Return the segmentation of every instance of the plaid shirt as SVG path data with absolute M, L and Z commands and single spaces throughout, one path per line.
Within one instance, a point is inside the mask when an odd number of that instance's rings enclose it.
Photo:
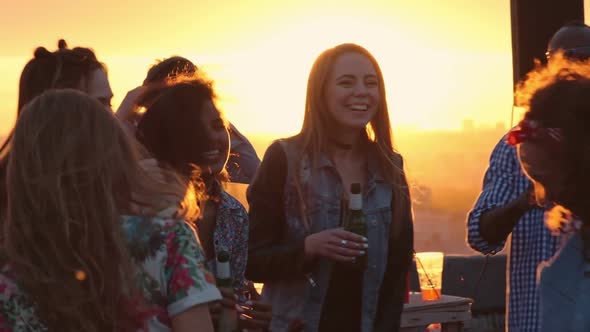
M 544 209 L 537 208 L 529 211 L 519 220 L 512 231 L 508 267 L 508 286 L 507 293 L 509 297 L 507 308 L 507 316 L 508 332 L 539 332 L 539 297 L 536 277 L 538 264 L 547 260 L 555 254 L 559 237 L 553 236 L 544 224 Z M 505 241 L 498 245 L 487 243 L 481 236 L 479 230 L 479 218 L 485 212 L 495 208 L 503 206 L 514 200 L 532 185 L 521 169 L 515 148 L 507 144 L 504 137 L 496 146 L 491 156 L 489 166 L 484 177 L 483 188 L 475 206 L 468 216 L 468 242 L 472 248 L 484 254 L 494 254 L 502 250 L 505 245 Z

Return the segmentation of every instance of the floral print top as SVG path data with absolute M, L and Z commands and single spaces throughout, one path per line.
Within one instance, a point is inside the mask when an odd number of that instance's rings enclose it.
M 157 314 L 147 322 L 149 332 L 171 331 L 171 318 L 194 306 L 221 299 L 221 295 L 215 284 L 214 276 L 204 268 L 205 258 L 193 228 L 183 220 L 158 217 L 122 216 L 122 226 L 128 242 L 128 247 L 133 260 L 136 264 L 138 284 L 146 299 L 156 307 Z M 0 274 L 0 332 L 46 331 L 45 327 L 36 317 L 33 305 L 27 301 L 25 294 L 19 290 L 16 279 L 10 273 L 9 269 L 6 265 Z
M 247 284 L 244 274 L 246 266 L 248 253 L 248 232 L 249 230 L 248 215 L 244 207 L 238 200 L 228 193 L 222 190 L 220 194 L 220 200 L 217 206 L 216 223 L 213 236 L 215 254 L 222 250 L 227 251 L 230 255 L 230 270 L 234 283 L 234 288 L 238 290 L 243 289 Z M 216 273 L 215 258 L 207 262 L 209 269 Z

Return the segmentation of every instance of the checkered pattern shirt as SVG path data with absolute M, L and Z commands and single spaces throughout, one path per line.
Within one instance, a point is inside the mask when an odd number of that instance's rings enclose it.
M 544 224 L 544 210 L 537 208 L 529 211 L 519 220 L 512 231 L 508 264 L 508 295 L 507 316 L 508 332 L 539 332 L 539 297 L 536 277 L 538 264 L 552 257 L 556 251 L 559 237 L 553 236 Z M 489 166 L 484 177 L 483 188 L 475 206 L 468 216 L 468 242 L 472 248 L 484 254 L 494 254 L 502 250 L 505 245 L 505 241 L 497 245 L 493 245 L 485 241 L 481 236 L 479 230 L 479 218 L 485 212 L 495 208 L 503 206 L 515 199 L 524 192 L 532 185 L 521 169 L 515 148 L 507 144 L 504 137 L 496 146 L 491 156 Z

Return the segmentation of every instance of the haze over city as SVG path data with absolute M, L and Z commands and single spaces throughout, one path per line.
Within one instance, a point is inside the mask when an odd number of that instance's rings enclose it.
M 297 133 L 302 123 L 306 81 L 313 60 L 322 50 L 343 42 L 355 42 L 372 51 L 382 67 L 397 148 L 404 156 L 415 199 L 417 250 L 435 249 L 453 253 L 472 253 L 465 244 L 465 216 L 478 194 L 491 149 L 519 116 L 512 114 L 512 68 L 510 10 L 510 0 L 421 0 L 317 1 L 228 0 L 206 1 L 181 0 L 170 2 L 137 0 L 121 1 L 24 0 L 2 3 L 0 14 L 0 135 L 4 137 L 14 124 L 20 72 L 38 45 L 55 50 L 58 38 L 64 38 L 70 46 L 91 46 L 107 67 L 114 94 L 113 105 L 115 110 L 128 91 L 141 84 L 150 65 L 157 60 L 177 54 L 189 58 L 199 65 L 215 83 L 219 96 L 219 105 L 234 125 L 251 140 L 261 157 L 271 140 Z M 585 0 L 587 16 L 590 0 Z

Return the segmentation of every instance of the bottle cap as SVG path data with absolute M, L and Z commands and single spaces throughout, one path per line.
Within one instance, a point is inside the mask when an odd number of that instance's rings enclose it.
M 230 260 L 230 256 L 229 252 L 225 251 L 226 250 L 222 250 L 218 252 L 217 257 L 217 261 L 223 263 L 223 262 L 227 262 Z

